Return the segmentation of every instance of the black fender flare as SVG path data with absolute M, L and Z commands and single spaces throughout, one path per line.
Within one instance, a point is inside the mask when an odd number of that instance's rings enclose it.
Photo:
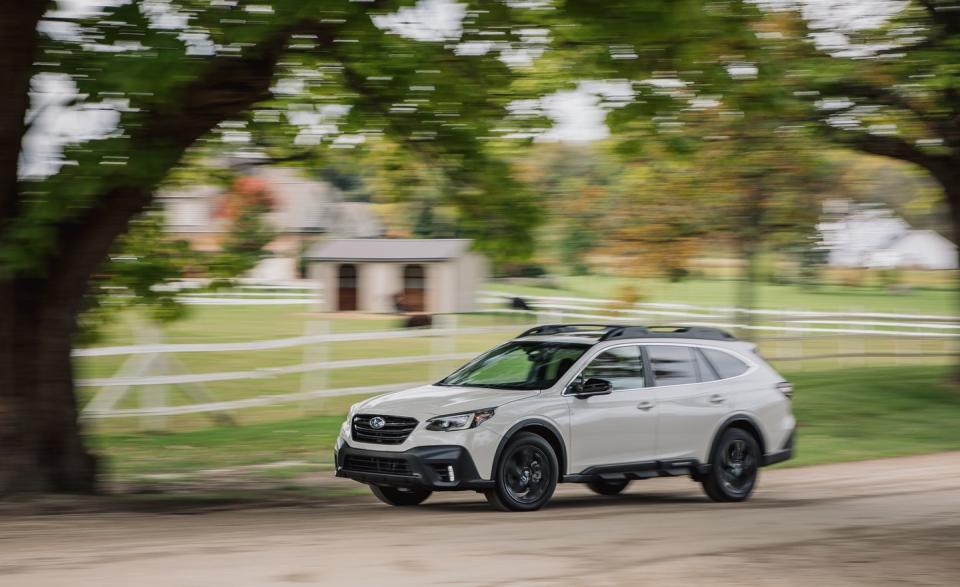
M 566 449 L 564 437 L 556 425 L 547 420 L 536 418 L 529 418 L 515 423 L 502 437 L 500 442 L 495 452 L 489 479 L 495 479 L 495 472 L 502 453 L 507 444 L 515 434 L 526 428 L 535 427 L 540 427 L 548 429 L 555 437 L 555 443 L 547 439 L 555 449 L 559 467 L 558 478 L 562 479 L 566 471 Z
M 709 465 L 720 438 L 725 431 L 733 425 L 741 422 L 745 423 L 751 428 L 755 435 L 759 444 L 761 453 L 761 459 L 766 455 L 766 442 L 764 437 L 762 428 L 754 417 L 745 413 L 741 413 L 728 416 L 718 427 L 711 442 L 709 450 L 706 456 L 706 463 Z

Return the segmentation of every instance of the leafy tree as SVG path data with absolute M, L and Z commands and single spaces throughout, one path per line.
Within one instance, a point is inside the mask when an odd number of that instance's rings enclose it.
M 955 0 L 910 0 L 880 26 L 865 30 L 837 30 L 835 23 L 814 21 L 809 24 L 812 33 L 835 33 L 820 37 L 817 56 L 806 62 L 796 78 L 798 88 L 815 95 L 824 133 L 839 144 L 870 154 L 887 157 L 914 164 L 927 171 L 941 186 L 948 206 L 952 237 L 955 243 L 960 236 L 960 3 Z
M 220 252 L 214 254 L 211 263 L 211 275 L 222 278 L 232 278 L 252 270 L 266 255 L 265 247 L 277 236 L 268 223 L 266 216 L 272 209 L 273 203 L 267 187 L 262 181 L 251 177 L 244 177 L 237 180 L 221 204 L 220 215 L 227 218 L 230 223 Z
M 523 49 L 529 42 L 512 24 L 530 21 L 530 10 L 497 2 L 468 2 L 462 30 L 427 30 L 418 40 L 405 32 L 402 2 L 330 0 L 266 0 L 211 3 L 197 0 L 135 1 L 109 6 L 88 17 L 48 11 L 47 0 L 24 0 L 0 5 L 0 445 L 0 494 L 22 491 L 88 491 L 94 488 L 97 468 L 80 435 L 72 377 L 71 349 L 77 336 L 77 322 L 91 279 L 130 222 L 151 205 L 156 188 L 191 148 L 256 135 L 303 144 L 350 146 L 366 136 L 383 136 L 402 145 L 414 145 L 448 167 L 454 187 L 451 199 L 468 234 L 514 234 L 523 250 L 523 227 L 537 214 L 512 197 L 509 168 L 485 155 L 483 142 L 508 99 L 497 91 L 509 82 L 509 70 L 499 58 L 503 51 Z M 65 145 L 60 169 L 47 177 L 20 175 L 22 138 L 43 112 L 30 112 L 30 88 L 50 76 L 76 88 L 75 107 L 103 109 L 115 116 L 116 126 L 98 138 Z M 494 30 L 503 48 L 484 55 L 457 55 L 460 44 L 486 41 Z M 480 244 L 494 255 L 514 254 L 509 244 L 487 241 Z M 247 147 L 268 153 L 274 145 L 265 139 Z M 321 120 L 340 112 L 334 123 Z

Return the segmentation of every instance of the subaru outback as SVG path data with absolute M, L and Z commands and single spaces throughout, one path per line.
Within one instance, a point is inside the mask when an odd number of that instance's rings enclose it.
M 351 407 L 335 446 L 336 475 L 365 483 L 382 502 L 397 506 L 419 505 L 435 491 L 470 490 L 481 492 L 499 510 L 536 511 L 549 501 L 558 483 L 583 483 L 599 495 L 618 495 L 635 479 L 685 475 L 700 483 L 709 499 L 722 502 L 746 500 L 755 488 L 760 468 L 792 457 L 795 422 L 791 409 L 792 387 L 756 353 L 756 347 L 719 329 L 703 327 L 654 327 L 562 324 L 537 326 L 474 359 L 438 383 L 367 399 Z

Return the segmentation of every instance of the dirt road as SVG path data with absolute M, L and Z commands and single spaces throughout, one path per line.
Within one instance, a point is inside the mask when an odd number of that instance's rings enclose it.
M 140 587 L 340 585 L 488 585 L 509 586 L 702 584 L 733 585 L 960 585 L 960 453 L 946 454 L 763 472 L 759 493 L 747 504 L 720 505 L 706 501 L 695 484 L 686 479 L 638 481 L 620 498 L 598 498 L 579 486 L 564 486 L 547 509 L 529 515 L 491 512 L 475 493 L 434 497 L 419 509 L 394 509 L 362 498 L 322 506 L 225 511 L 190 515 L 113 513 L 0 519 L 0 586 Z

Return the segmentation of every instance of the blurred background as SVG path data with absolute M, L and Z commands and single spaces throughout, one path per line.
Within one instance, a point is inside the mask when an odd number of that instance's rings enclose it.
M 960 3 L 948 0 L 475 0 L 363 1 L 333 0 L 25 0 L 0 6 L 0 442 L 0 494 L 61 491 L 245 501 L 323 499 L 362 491 L 332 480 L 332 445 L 348 406 L 362 398 L 435 380 L 531 324 L 566 322 L 717 325 L 758 344 L 762 355 L 795 384 L 801 448 L 791 467 L 960 449 L 958 241 L 960 221 Z

